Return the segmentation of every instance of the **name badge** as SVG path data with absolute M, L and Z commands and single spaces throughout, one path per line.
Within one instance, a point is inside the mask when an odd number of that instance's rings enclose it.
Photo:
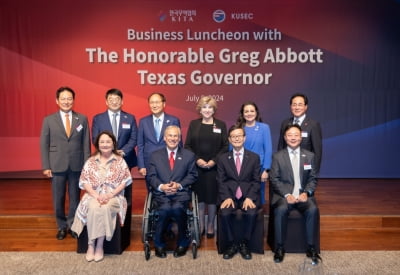
M 213 128 L 213 132 L 215 133 L 219 133 L 220 134 L 221 133 L 221 129 L 219 128 Z
M 312 168 L 311 164 L 304 164 L 304 170 L 311 170 Z
M 124 123 L 122 123 L 122 128 L 125 129 L 130 129 L 130 124 Z
M 301 135 L 303 138 L 307 138 L 308 136 L 308 132 L 302 132 Z
M 76 129 L 79 133 L 83 128 L 83 127 L 80 123 L 80 125 L 76 127 Z

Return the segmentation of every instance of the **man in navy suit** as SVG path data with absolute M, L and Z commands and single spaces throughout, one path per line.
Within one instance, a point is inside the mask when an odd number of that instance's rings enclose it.
M 308 108 L 308 99 L 306 95 L 299 93 L 295 93 L 290 99 L 290 106 L 291 112 L 293 116 L 283 121 L 281 125 L 280 135 L 278 145 L 278 150 L 286 148 L 287 144 L 284 137 L 285 133 L 286 126 L 292 124 L 296 124 L 300 126 L 302 130 L 301 135 L 302 139 L 301 144 L 301 148 L 303 148 L 314 153 L 315 157 L 315 162 L 314 167 L 318 176 L 320 168 L 322 156 L 322 133 L 320 124 L 306 115 L 306 112 Z
M 137 166 L 137 160 L 135 148 L 137 144 L 137 126 L 135 116 L 121 110 L 123 103 L 123 95 L 121 91 L 117 89 L 109 89 L 106 93 L 105 97 L 108 110 L 94 116 L 92 124 L 92 142 L 94 143 L 99 133 L 105 130 L 112 131 L 117 141 L 117 150 L 124 158 L 129 168 L 130 169 Z
M 278 263 L 283 261 L 285 252 L 283 248 L 285 243 L 285 238 L 287 230 L 287 220 L 289 212 L 296 207 L 304 216 L 306 223 L 306 238 L 308 246 L 307 252 L 307 256 L 311 258 L 314 263 L 317 263 L 320 258 L 315 248 L 314 237 L 317 231 L 317 221 L 319 212 L 314 194 L 317 185 L 317 181 L 315 165 L 315 154 L 300 147 L 302 139 L 301 135 L 302 131 L 299 125 L 294 124 L 292 125 L 287 125 L 284 131 L 284 139 L 288 147 L 279 151 L 273 155 L 271 169 L 269 174 L 272 191 L 271 206 L 274 212 L 275 236 L 275 248 L 274 261 Z
M 170 125 L 175 125 L 180 127 L 180 123 L 179 119 L 171 115 L 165 113 L 164 110 L 166 103 L 166 99 L 164 95 L 160 93 L 152 93 L 148 98 L 149 106 L 152 114 L 149 115 L 142 118 L 139 123 L 138 136 L 138 168 L 140 174 L 146 177 L 147 185 L 148 183 L 147 176 L 147 171 L 151 154 L 154 151 L 165 147 L 165 142 L 163 138 L 165 128 Z M 182 141 L 180 141 L 180 145 L 182 145 Z
M 174 252 L 174 257 L 181 257 L 186 253 L 189 242 L 186 235 L 187 221 L 186 211 L 191 197 L 191 186 L 197 179 L 197 170 L 195 162 L 195 155 L 190 151 L 179 146 L 181 139 L 181 132 L 179 127 L 174 125 L 170 125 L 165 130 L 163 138 L 166 144 L 164 148 L 154 151 L 151 156 L 148 172 L 148 177 L 153 197 L 157 204 L 159 215 L 157 222 L 154 243 L 155 241 L 156 257 L 166 258 L 165 243 L 162 236 L 170 218 L 174 219 L 178 226 L 178 233 L 177 246 Z
M 74 103 L 75 93 L 70 87 L 60 87 L 56 93 L 56 102 L 59 108 L 58 111 L 44 118 L 40 138 L 40 145 L 43 174 L 49 178 L 51 178 L 53 203 L 58 229 L 56 236 L 58 240 L 64 239 L 68 231 L 75 239 L 74 233 L 70 230 L 80 198 L 79 179 L 84 162 L 90 157 L 90 134 L 87 117 L 72 110 Z M 68 186 L 69 206 L 69 210 L 66 219 L 65 207 L 66 191 Z
M 220 208 L 221 230 L 226 233 L 229 244 L 227 249 L 223 253 L 223 259 L 230 259 L 239 251 L 243 259 L 251 259 L 252 257 L 248 244 L 253 233 L 256 222 L 257 212 L 260 206 L 260 185 L 259 181 L 260 175 L 260 160 L 258 154 L 252 152 L 244 149 L 245 135 L 244 129 L 234 124 L 228 131 L 229 141 L 232 146 L 233 150 L 220 155 L 217 160 L 217 177 Z M 237 209 L 241 211 L 243 231 L 243 236 L 238 237 L 235 233 L 233 225 L 238 213 Z

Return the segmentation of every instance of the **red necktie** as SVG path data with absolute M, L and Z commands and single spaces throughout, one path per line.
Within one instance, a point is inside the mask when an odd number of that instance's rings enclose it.
M 174 151 L 170 152 L 169 162 L 171 170 L 173 170 L 174 166 L 174 161 L 175 163 L 174 156 L 174 152 L 172 152 Z

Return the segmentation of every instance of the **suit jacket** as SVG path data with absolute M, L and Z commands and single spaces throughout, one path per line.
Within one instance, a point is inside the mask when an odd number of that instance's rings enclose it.
M 317 175 L 319 172 L 321 163 L 322 155 L 322 133 L 321 128 L 319 122 L 313 120 L 307 116 L 306 116 L 301 125 L 302 133 L 302 137 L 301 148 L 303 148 L 314 153 L 315 155 L 315 168 Z M 279 150 L 286 148 L 287 145 L 284 139 L 284 130 L 287 125 L 293 124 L 293 116 L 283 121 L 281 125 L 280 136 L 279 138 L 278 149 Z
M 173 195 L 173 199 L 179 201 L 187 201 L 191 199 L 191 186 L 197 179 L 197 169 L 195 163 L 195 155 L 190 151 L 179 147 L 176 156 L 173 170 L 170 170 L 168 152 L 165 146 L 164 148 L 154 151 L 151 156 L 148 172 L 149 183 L 152 189 L 152 191 L 155 197 L 160 200 L 167 200 L 171 199 L 171 196 L 166 196 L 164 192 L 158 191 L 159 185 L 174 181 L 181 184 L 183 188 L 182 190 L 178 191 L 176 195 Z
M 134 168 L 137 164 L 137 160 L 135 148 L 137 144 L 137 133 L 138 131 L 135 117 L 131 114 L 127 113 L 123 111 L 120 111 L 120 119 L 119 123 L 118 132 L 117 149 L 122 150 L 125 154 L 124 158 L 129 168 Z M 97 137 L 100 132 L 106 130 L 112 132 L 112 128 L 111 123 L 109 116 L 108 111 L 98 114 L 93 118 L 92 127 L 92 139 L 93 145 Z
M 81 114 L 72 111 L 71 135 L 68 139 L 59 110 L 57 112 L 45 117 L 43 121 L 40 139 L 42 169 L 45 170 L 49 169 L 53 172 L 65 172 L 69 168 L 73 171 L 81 171 L 85 161 L 90 157 L 90 134 L 87 117 Z
M 215 144 L 214 151 L 210 155 L 216 156 L 211 159 L 215 162 L 218 155 L 227 151 L 229 146 L 228 139 L 227 131 L 225 122 L 217 119 L 214 119 L 215 128 L 220 129 L 222 133 L 213 133 L 213 144 Z M 197 158 L 199 158 L 198 154 L 200 145 L 198 137 L 202 123 L 202 118 L 198 119 L 192 120 L 190 124 L 187 132 L 185 144 L 185 148 L 190 150 L 196 154 Z M 209 159 L 205 159 L 205 161 L 209 161 Z
M 230 198 L 235 199 L 237 187 L 240 186 L 243 198 L 251 198 L 258 208 L 260 205 L 260 159 L 257 154 L 245 149 L 244 152 L 242 163 L 239 176 L 238 175 L 232 151 L 224 153 L 217 159 L 217 171 L 218 193 L 219 203 L 222 203 L 225 199 Z
M 273 194 L 272 193 L 271 204 L 273 205 L 287 194 L 292 193 L 294 188 L 294 177 L 289 154 L 287 147 L 275 153 L 273 156 L 271 168 L 269 175 Z M 309 192 L 314 193 L 317 185 L 317 179 L 314 164 L 314 153 L 304 149 L 300 149 L 300 172 L 301 192 Z
M 138 136 L 137 142 L 138 150 L 138 168 L 148 168 L 151 153 L 158 149 L 165 147 L 166 145 L 163 139 L 164 131 L 167 126 L 171 125 L 175 125 L 180 127 L 180 123 L 179 119 L 173 116 L 164 113 L 164 119 L 160 135 L 160 139 L 161 140 L 157 141 L 156 134 L 154 129 L 153 116 L 151 115 L 142 118 L 139 123 Z M 182 146 L 182 140 L 180 144 Z

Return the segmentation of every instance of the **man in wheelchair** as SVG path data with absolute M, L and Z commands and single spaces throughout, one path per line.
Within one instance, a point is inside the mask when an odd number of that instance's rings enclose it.
M 171 218 L 177 223 L 178 229 L 178 235 L 176 247 L 174 254 L 175 258 L 185 255 L 190 241 L 187 237 L 186 233 L 187 221 L 187 215 L 186 211 L 191 199 L 191 191 L 190 186 L 197 180 L 197 170 L 195 164 L 195 155 L 190 151 L 178 146 L 181 139 L 181 131 L 178 126 L 172 125 L 166 128 L 164 132 L 164 139 L 167 147 L 153 152 L 151 156 L 148 174 L 150 187 L 153 197 L 157 205 L 157 210 L 159 214 L 157 221 L 154 240 L 156 257 L 166 258 L 166 244 L 163 238 L 163 234 Z

